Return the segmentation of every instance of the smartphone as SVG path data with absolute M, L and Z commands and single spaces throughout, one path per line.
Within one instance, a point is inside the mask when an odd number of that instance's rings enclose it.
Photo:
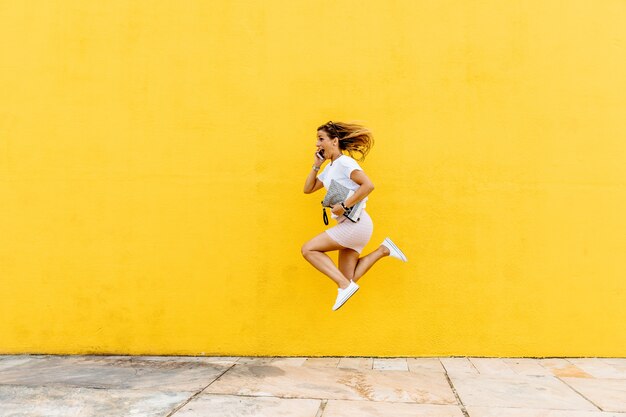
M 317 157 L 322 160 L 325 160 L 324 155 L 324 149 L 322 149 L 316 153 Z

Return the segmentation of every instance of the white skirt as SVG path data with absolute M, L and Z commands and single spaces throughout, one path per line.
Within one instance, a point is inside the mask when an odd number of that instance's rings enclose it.
M 337 220 L 338 224 L 325 231 L 331 238 L 345 248 L 349 248 L 354 250 L 360 254 L 371 238 L 373 231 L 373 223 L 371 218 L 367 212 L 363 210 L 359 221 L 354 223 L 343 216 L 340 216 Z

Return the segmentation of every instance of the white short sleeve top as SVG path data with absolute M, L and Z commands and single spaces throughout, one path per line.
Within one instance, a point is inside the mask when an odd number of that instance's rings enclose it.
M 324 185 L 327 190 L 330 186 L 331 180 L 335 180 L 340 184 L 354 191 L 356 191 L 360 186 L 349 177 L 354 170 L 362 170 L 362 169 L 356 160 L 347 155 L 342 155 L 334 161 L 326 166 L 323 171 L 319 174 L 318 178 Z M 331 213 L 331 218 L 337 218 L 337 216 Z M 367 201 L 367 197 L 365 197 L 363 201 Z M 364 209 L 367 204 L 364 204 Z

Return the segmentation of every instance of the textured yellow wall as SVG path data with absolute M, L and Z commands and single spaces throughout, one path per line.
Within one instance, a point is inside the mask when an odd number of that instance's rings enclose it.
M 0 8 L 0 295 L 0 352 L 269 355 L 339 355 L 626 356 L 626 22 L 626 3 L 620 0 L 586 1 L 303 1 L 153 1 L 72 1 L 4 2 Z M 361 120 L 373 129 L 377 143 L 363 166 L 377 186 L 367 205 L 376 225 L 370 251 L 388 234 L 407 252 L 410 263 L 384 259 L 362 280 L 360 292 L 339 312 L 330 311 L 337 289 L 300 256 L 301 244 L 322 230 L 320 203 L 323 194 L 303 195 L 302 186 L 311 164 L 316 126 L 328 120 Z

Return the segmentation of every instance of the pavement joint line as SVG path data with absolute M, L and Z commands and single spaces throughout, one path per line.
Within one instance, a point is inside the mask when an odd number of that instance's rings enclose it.
M 447 372 L 447 370 L 445 374 L 445 375 L 449 385 L 454 394 L 462 413 L 463 413 L 464 417 L 470 417 L 465 407 L 465 406 L 460 398 Z
M 329 400 L 325 399 L 321 401 L 320 405 L 316 414 L 315 417 L 322 417 L 323 414 L 325 409 L 328 402 L 328 401 Z
M 171 417 L 186 405 L 190 402 L 196 398 L 204 391 L 215 382 L 220 379 L 223 375 L 235 366 L 234 362 L 231 366 L 230 366 L 216 378 L 213 380 L 206 386 L 187 399 L 187 401 L 176 407 L 169 413 L 164 417 Z
M 471 357 L 466 357 L 466 358 L 469 362 L 479 375 L 481 374 L 480 370 L 478 369 L 471 359 Z
M 604 410 L 580 392 L 573 387 L 569 385 L 566 381 L 562 380 L 561 377 L 555 376 L 556 379 L 560 381 L 577 394 L 579 395 L 586 400 L 600 411 L 604 413 Z

